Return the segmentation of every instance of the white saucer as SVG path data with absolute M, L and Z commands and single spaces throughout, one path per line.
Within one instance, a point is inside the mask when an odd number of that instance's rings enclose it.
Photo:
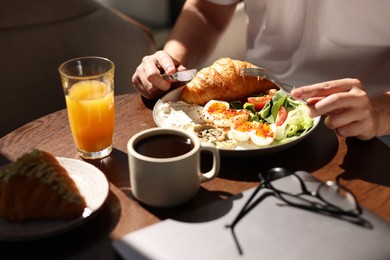
M 81 160 L 58 157 L 56 158 L 67 171 L 69 175 L 75 182 L 80 192 L 85 198 L 87 206 L 82 216 L 73 220 L 67 221 L 63 220 L 45 221 L 33 221 L 19 224 L 10 223 L 0 219 L 0 240 L 7 241 L 23 241 L 43 238 L 59 234 L 76 227 L 83 223 L 101 208 L 107 197 L 109 192 L 109 185 L 106 177 L 99 169 L 92 165 Z

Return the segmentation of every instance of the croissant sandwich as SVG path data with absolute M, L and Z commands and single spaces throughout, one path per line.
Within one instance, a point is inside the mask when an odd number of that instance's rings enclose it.
M 240 68 L 255 68 L 258 67 L 248 62 L 226 58 L 221 58 L 214 62 L 211 66 L 201 69 L 196 75 L 183 89 L 180 95 L 180 100 L 193 104 L 204 105 L 211 100 L 222 100 L 229 101 L 240 100 L 253 94 L 260 93 L 271 88 L 278 88 L 272 82 L 254 77 L 248 77 L 240 76 Z
M 16 161 L 5 167 L 0 170 L 0 217 L 10 222 L 23 222 L 33 220 L 66 219 L 71 219 L 81 216 L 86 207 L 86 203 L 84 197 L 80 193 L 75 183 L 69 176 L 66 171 L 52 155 L 44 151 L 36 150 L 25 154 Z

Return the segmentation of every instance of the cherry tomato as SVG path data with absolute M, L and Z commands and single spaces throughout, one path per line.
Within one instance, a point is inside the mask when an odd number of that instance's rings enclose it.
M 257 110 L 261 110 L 265 105 L 271 98 L 270 96 L 263 96 L 261 97 L 248 97 L 247 100 L 250 103 L 254 104 L 254 108 Z
M 283 106 L 282 105 L 279 109 L 275 122 L 276 126 L 281 126 L 285 121 L 287 117 L 287 111 L 285 107 Z

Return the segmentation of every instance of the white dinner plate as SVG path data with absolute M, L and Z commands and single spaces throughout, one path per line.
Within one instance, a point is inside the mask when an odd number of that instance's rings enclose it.
M 44 238 L 59 234 L 76 227 L 92 217 L 101 207 L 104 203 L 109 193 L 109 184 L 104 174 L 99 169 L 92 165 L 81 160 L 58 157 L 56 158 L 67 171 L 69 175 L 75 182 L 80 192 L 84 197 L 86 201 L 87 207 L 81 217 L 71 220 L 30 221 L 25 223 L 10 223 L 0 219 L 0 240 L 7 241 L 23 241 Z
M 320 120 L 320 116 L 314 119 L 313 127 L 303 134 L 295 139 L 293 139 L 289 142 L 269 145 L 269 146 L 260 147 L 256 146 L 244 147 L 240 147 L 237 149 L 230 149 L 218 148 L 220 152 L 224 155 L 242 156 L 251 155 L 255 155 L 268 154 L 286 149 L 300 142 L 310 135 L 317 126 Z M 181 91 L 183 87 L 175 89 L 168 93 L 163 97 L 157 101 L 153 109 L 153 118 L 158 127 L 169 127 L 167 123 L 165 118 L 160 115 L 161 108 L 166 102 L 171 101 L 178 101 Z

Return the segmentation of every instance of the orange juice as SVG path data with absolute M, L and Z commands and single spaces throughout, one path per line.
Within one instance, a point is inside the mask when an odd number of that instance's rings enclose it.
M 114 126 L 114 94 L 112 89 L 102 82 L 94 80 L 85 80 L 74 84 L 70 89 L 66 98 L 69 120 L 72 131 L 77 148 L 86 152 L 96 152 L 101 151 L 111 146 L 112 142 Z

